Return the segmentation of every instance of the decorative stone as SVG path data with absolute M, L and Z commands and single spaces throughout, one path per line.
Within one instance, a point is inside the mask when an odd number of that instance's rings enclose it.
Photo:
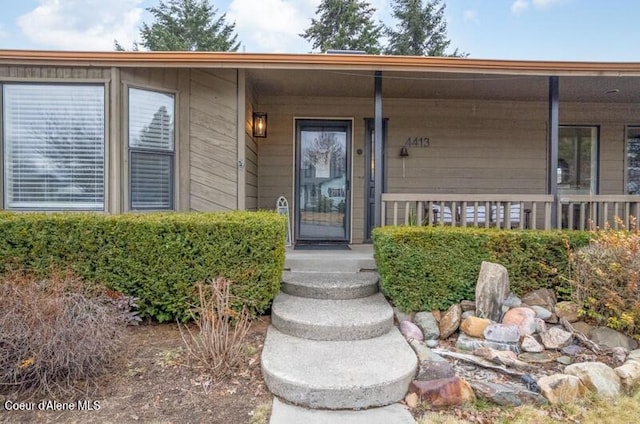
M 630 351 L 627 357 L 627 360 L 633 360 L 640 361 L 640 349 L 636 350 L 634 350 Z
M 475 311 L 463 311 L 462 316 L 461 314 L 461 319 L 463 320 L 470 317 L 475 317 Z
M 545 332 L 547 331 L 547 327 L 545 323 L 546 322 L 539 318 L 535 318 L 536 331 L 535 332 L 540 334 Z
M 513 343 L 518 342 L 520 338 L 520 334 L 519 327 L 515 325 L 493 324 L 486 327 L 483 333 L 485 339 L 496 342 L 505 343 Z
M 502 313 L 501 308 L 502 304 L 510 293 L 508 272 L 503 265 L 482 261 L 481 267 L 477 281 L 475 294 L 476 302 L 476 313 L 478 317 L 491 319 L 498 322 Z
M 405 402 L 408 407 L 412 409 L 416 409 L 418 407 L 419 403 L 419 397 L 417 393 L 408 393 L 405 398 Z
M 461 322 L 460 326 L 460 330 L 471 337 L 482 338 L 484 330 L 487 326 L 491 325 L 491 321 L 487 319 L 483 318 L 473 317 L 468 317 Z
M 535 313 L 537 318 L 544 320 L 548 319 L 552 316 L 552 312 L 541 306 L 535 305 L 531 306 Z
M 506 299 L 502 302 L 502 306 L 503 306 L 509 309 L 512 308 L 521 306 L 522 302 L 520 298 L 514 294 L 510 292 Z
M 476 305 L 475 301 L 466 300 L 462 300 L 460 303 L 461 308 L 463 312 L 471 311 L 475 311 L 476 309 Z
M 569 365 L 574 362 L 573 361 L 571 357 L 566 355 L 564 355 L 557 358 L 556 361 L 557 362 L 563 365 Z
M 435 311 L 431 311 L 431 312 L 433 316 L 436 320 L 436 321 L 440 322 L 441 318 L 441 312 L 437 310 L 433 310 Z
M 409 390 L 413 393 L 417 393 L 421 400 L 425 401 L 435 407 L 443 407 L 460 405 L 466 403 L 475 401 L 475 395 L 469 383 L 466 381 L 457 377 L 426 381 L 413 381 Z
M 573 375 L 560 374 L 541 377 L 537 382 L 542 394 L 547 398 L 549 402 L 553 404 L 564 403 L 568 403 L 576 400 L 588 393 L 588 389 L 584 385 L 579 378 Z
M 402 312 L 399 308 L 395 307 L 393 309 L 396 320 L 399 323 L 403 321 L 413 321 L 413 318 L 414 314 L 412 313 L 408 313 Z
M 580 306 L 574 302 L 568 301 L 563 301 L 557 303 L 555 307 L 555 313 L 559 319 L 564 318 L 571 323 L 573 322 L 577 322 L 580 318 L 579 314 Z
M 554 314 L 556 313 L 552 313 L 550 317 L 545 320 L 545 322 L 552 324 L 557 324 L 559 321 L 558 317 Z
M 572 334 L 558 327 L 552 327 L 546 332 L 540 334 L 541 340 L 546 349 L 560 349 L 570 344 L 573 339 Z
M 527 305 L 532 306 L 540 306 L 551 311 L 554 309 L 556 302 L 556 298 L 555 291 L 551 289 L 537 289 L 527 294 L 522 298 L 522 302 Z
M 563 373 L 577 376 L 586 387 L 601 396 L 606 397 L 615 397 L 619 395 L 621 391 L 621 383 L 620 378 L 616 372 L 608 366 L 599 362 L 584 362 L 569 365 L 565 369 Z
M 425 343 L 429 348 L 436 348 L 438 345 L 439 344 L 437 339 L 428 339 L 430 340 L 426 340 Z
M 539 394 L 526 390 L 524 390 L 511 384 L 506 383 L 484 382 L 472 382 L 471 385 L 477 397 L 483 398 L 502 406 L 520 406 L 523 404 L 543 405 L 549 402 Z
M 439 327 L 438 323 L 431 312 L 420 312 L 415 314 L 413 322 L 421 329 L 425 339 L 427 340 L 434 339 L 438 338 L 440 334 Z
M 640 361 L 632 360 L 627 360 L 624 364 L 614 369 L 616 373 L 620 378 L 622 384 L 626 390 L 631 391 L 637 386 L 640 385 Z
M 572 328 L 573 327 L 575 331 L 579 332 L 586 336 L 588 336 L 590 332 L 594 327 L 593 326 L 588 324 L 583 321 L 578 321 L 573 323 L 572 324 Z
M 447 360 L 439 355 L 435 353 L 428 347 L 423 343 L 412 339 L 409 343 L 413 349 L 417 356 L 420 362 L 429 361 L 442 361 L 447 362 Z
M 564 355 L 574 356 L 586 350 L 582 347 L 574 344 L 570 345 L 569 345 L 562 348 L 561 351 Z
M 447 361 L 444 362 L 440 361 L 424 361 L 420 364 L 420 368 L 416 380 L 421 381 L 437 380 L 438 379 L 455 377 L 455 371 L 452 365 Z
M 401 332 L 407 340 L 412 340 L 423 341 L 424 337 L 422 332 L 418 326 L 409 321 L 405 320 L 400 322 L 399 328 Z
M 544 347 L 532 336 L 525 336 L 522 341 L 521 343 L 521 347 L 524 352 L 535 353 L 539 353 L 543 351 Z
M 622 347 L 630 351 L 638 348 L 638 344 L 635 340 L 621 333 L 606 327 L 596 327 L 590 331 L 588 337 L 596 343 L 604 345 L 611 348 L 618 347 Z
M 488 347 L 496 350 L 505 351 L 510 351 L 516 353 L 520 353 L 520 349 L 518 343 L 502 343 L 490 341 L 478 338 L 471 337 L 463 333 L 461 333 L 458 337 L 456 344 L 456 348 L 460 350 L 471 351 L 484 347 Z
M 454 333 L 458 328 L 460 324 L 461 316 L 462 312 L 461 308 L 459 304 L 454 304 L 446 311 L 439 322 L 440 338 L 445 339 Z
M 530 352 L 523 353 L 518 356 L 518 359 L 524 362 L 535 364 L 541 364 L 550 363 L 556 361 L 559 355 L 554 352 L 544 351 L 539 353 L 528 353 Z
M 502 324 L 518 326 L 521 336 L 530 335 L 536 333 L 537 324 L 535 318 L 535 312 L 531 309 L 527 307 L 518 307 L 509 310 L 504 316 L 502 320 Z

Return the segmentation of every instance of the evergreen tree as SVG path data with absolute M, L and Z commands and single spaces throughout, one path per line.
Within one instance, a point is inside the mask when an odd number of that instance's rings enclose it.
M 345 50 L 361 50 L 371 54 L 379 54 L 381 50 L 379 39 L 382 32 L 382 25 L 374 23 L 372 15 L 376 11 L 367 1 L 353 0 L 322 0 L 316 11 L 316 18 L 312 19 L 311 24 L 300 36 L 311 42 L 314 49 L 318 47 L 322 53 L 330 49 Z
M 393 0 L 392 15 L 397 21 L 395 29 L 386 28 L 385 32 L 389 39 L 389 43 L 385 50 L 385 54 L 398 55 L 423 56 L 449 56 L 464 57 L 468 54 L 459 53 L 457 48 L 451 55 L 447 54 L 446 50 L 451 43 L 447 38 L 446 22 L 444 14 L 446 5 L 440 0 L 426 0 L 423 5 L 423 0 Z
M 150 25 L 144 22 L 139 32 L 142 39 L 140 46 L 152 51 L 237 51 L 240 45 L 234 32 L 236 23 L 226 24 L 226 14 L 218 15 L 218 10 L 207 0 L 160 0 L 159 6 L 146 9 L 154 16 L 154 22 Z M 116 40 L 114 46 L 116 50 L 123 50 Z M 133 45 L 135 50 L 138 45 Z

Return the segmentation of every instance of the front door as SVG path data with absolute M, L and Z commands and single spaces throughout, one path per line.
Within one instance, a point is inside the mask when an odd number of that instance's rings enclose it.
M 350 172 L 351 120 L 296 120 L 296 154 L 295 201 L 296 242 L 301 243 L 350 242 Z

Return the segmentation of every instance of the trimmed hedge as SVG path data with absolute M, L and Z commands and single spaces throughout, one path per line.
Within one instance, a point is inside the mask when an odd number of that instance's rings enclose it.
M 162 213 L 111 215 L 64 213 L 47 214 L 1 212 L 0 217 L 0 275 L 14 269 L 22 269 L 44 277 L 54 269 L 70 269 L 86 281 L 101 283 L 112 289 L 137 298 L 141 316 L 151 317 L 159 321 L 186 320 L 194 299 L 193 285 L 198 281 L 221 276 L 234 282 L 232 292 L 255 314 L 265 311 L 279 290 L 284 261 L 285 218 L 272 212 L 184 213 Z
M 444 310 L 463 299 L 473 300 L 475 296 L 475 287 L 482 260 L 503 264 L 509 272 L 511 290 L 521 296 L 529 291 L 540 288 L 553 288 L 561 295 L 568 295 L 570 288 L 568 277 L 569 269 L 569 250 L 589 243 L 589 233 L 574 231 L 528 231 L 449 227 L 387 227 L 377 228 L 373 231 L 374 253 L 383 290 L 399 308 L 405 311 Z

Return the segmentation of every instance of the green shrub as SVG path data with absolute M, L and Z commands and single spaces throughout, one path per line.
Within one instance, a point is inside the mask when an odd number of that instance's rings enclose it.
M 244 304 L 233 305 L 239 309 L 245 304 L 252 315 L 266 310 L 279 289 L 284 260 L 285 221 L 283 217 L 271 212 L 181 213 L 129 214 L 122 215 L 72 214 L 33 214 L 2 212 L 0 216 L 0 274 L 13 269 L 23 269 L 45 277 L 51 268 L 70 269 L 86 281 L 102 283 L 108 287 L 139 299 L 138 305 L 141 316 L 163 321 L 188 319 L 190 307 L 195 304 L 194 283 L 216 277 L 223 277 L 233 282 L 232 294 Z
M 511 289 L 520 296 L 531 290 L 544 287 L 556 289 L 561 294 L 569 292 L 568 267 L 569 247 L 581 246 L 588 243 L 589 235 L 583 232 L 506 231 L 494 229 L 437 227 L 382 227 L 373 231 L 374 253 L 384 292 L 391 298 L 395 305 L 406 311 L 433 310 L 444 310 L 452 304 L 464 299 L 474 300 L 478 273 L 482 261 L 496 262 L 505 266 L 509 272 Z

